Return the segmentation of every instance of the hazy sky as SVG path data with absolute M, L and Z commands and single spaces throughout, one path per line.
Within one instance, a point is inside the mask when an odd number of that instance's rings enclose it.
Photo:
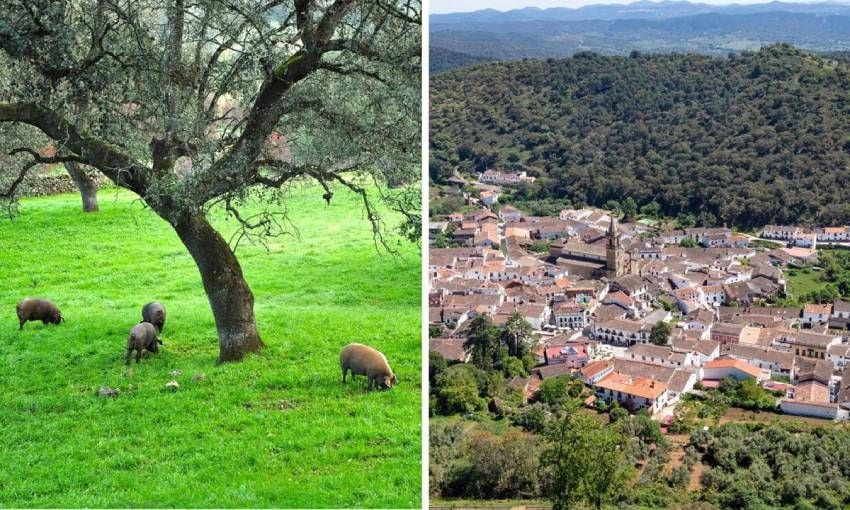
M 430 0 L 430 14 L 440 13 L 472 11 L 491 8 L 503 11 L 526 7 L 568 7 L 572 8 L 595 4 L 622 4 L 631 3 L 635 0 Z M 700 3 L 719 5 L 732 4 L 749 4 L 766 3 L 771 0 L 694 0 Z

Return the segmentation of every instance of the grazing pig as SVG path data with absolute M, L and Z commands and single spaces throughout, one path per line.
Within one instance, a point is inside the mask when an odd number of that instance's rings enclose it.
M 388 389 L 398 382 L 390 367 L 385 356 L 380 352 L 368 346 L 357 343 L 352 343 L 343 348 L 340 354 L 340 363 L 344 384 L 346 377 L 346 373 L 350 371 L 353 379 L 355 375 L 367 375 L 369 389 L 375 388 Z
M 17 304 L 16 309 L 20 324 L 19 330 L 23 329 L 25 323 L 29 321 L 41 321 L 45 324 L 51 323 L 54 324 L 60 324 L 64 319 L 58 307 L 51 301 L 43 299 L 31 298 L 26 298 Z
M 134 326 L 131 330 L 127 340 L 127 345 L 126 364 L 129 365 L 132 352 L 136 350 L 136 362 L 139 363 L 143 349 L 156 353 L 158 352 L 158 344 L 157 331 L 153 324 L 147 322 L 143 322 Z
M 158 302 L 152 302 L 145 304 L 142 310 L 142 322 L 147 322 L 153 324 L 156 328 L 158 332 L 162 332 L 166 318 L 166 311 L 164 305 Z

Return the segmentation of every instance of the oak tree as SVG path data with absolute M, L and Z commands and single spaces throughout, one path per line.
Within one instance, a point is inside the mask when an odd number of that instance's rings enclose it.
M 214 316 L 220 344 L 219 361 L 233 361 L 264 347 L 254 317 L 253 296 L 231 244 L 209 222 L 211 209 L 224 210 L 241 225 L 237 238 L 259 239 L 285 231 L 287 189 L 308 179 L 322 185 L 322 199 L 331 201 L 335 187 L 344 187 L 359 196 L 378 245 L 389 249 L 380 201 L 405 215 L 404 235 L 417 238 L 420 93 L 420 2 L 401 0 L 7 0 L 0 7 L 0 57 L 16 71 L 0 93 L 0 122 L 31 127 L 57 147 L 54 155 L 46 156 L 27 143 L 10 151 L 20 170 L 9 180 L 4 195 L 13 197 L 15 183 L 38 163 L 68 163 L 98 170 L 116 185 L 131 191 L 173 228 L 197 264 Z M 245 213 L 248 202 L 264 204 L 259 212 Z

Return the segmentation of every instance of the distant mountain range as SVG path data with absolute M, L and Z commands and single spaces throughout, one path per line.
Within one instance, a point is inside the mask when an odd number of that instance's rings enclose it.
M 605 54 L 624 55 L 634 51 L 649 53 L 689 52 L 708 54 L 723 54 L 755 49 L 781 41 L 813 51 L 850 51 L 850 4 L 832 3 L 794 3 L 774 2 L 762 4 L 717 6 L 707 4 L 671 1 L 657 2 L 642 1 L 624 5 L 593 5 L 575 9 L 563 8 L 527 8 L 503 12 L 490 9 L 475 12 L 432 15 L 430 33 L 432 53 L 439 49 L 455 52 L 451 61 L 464 65 L 474 57 L 499 60 L 530 58 L 566 57 L 582 51 L 593 51 Z M 460 66 L 448 65 L 432 72 Z
M 730 14 L 734 15 L 773 12 L 808 13 L 826 15 L 850 15 L 850 3 L 829 2 L 811 3 L 770 2 L 750 5 L 733 4 L 729 5 L 715 5 L 683 1 L 638 1 L 627 4 L 597 4 L 576 8 L 545 8 L 530 7 L 506 11 L 488 9 L 471 12 L 465 12 L 430 15 L 431 26 L 446 24 L 536 21 L 541 20 L 566 21 L 633 19 L 664 19 L 710 13 Z

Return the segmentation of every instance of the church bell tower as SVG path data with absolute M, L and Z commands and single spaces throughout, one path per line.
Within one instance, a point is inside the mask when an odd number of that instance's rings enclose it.
M 615 276 L 620 276 L 623 274 L 622 261 L 622 252 L 615 218 L 612 214 L 610 225 L 607 234 L 606 263 L 606 268 L 610 275 Z

